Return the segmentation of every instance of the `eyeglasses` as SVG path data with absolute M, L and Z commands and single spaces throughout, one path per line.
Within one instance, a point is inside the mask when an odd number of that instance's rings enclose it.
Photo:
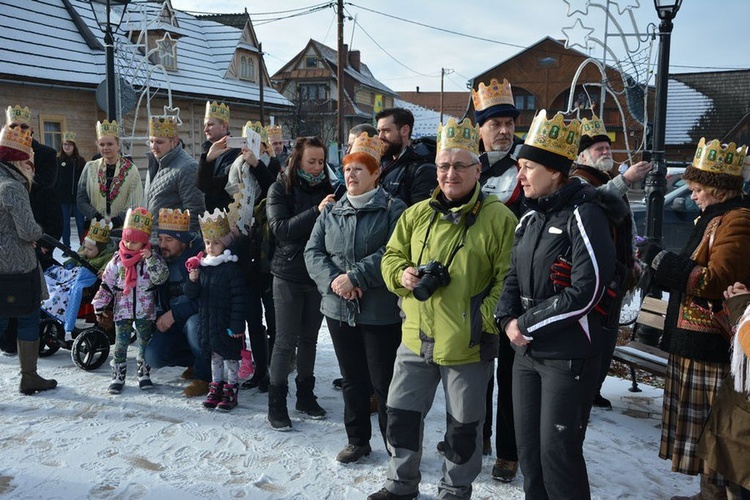
M 436 165 L 438 171 L 442 173 L 447 173 L 451 167 L 458 173 L 462 173 L 467 171 L 479 163 L 465 164 L 457 163 L 459 164 L 440 164 Z
M 20 124 L 16 123 L 11 123 L 10 125 L 9 123 L 9 128 L 14 129 L 19 126 L 22 130 L 26 130 L 30 128 L 31 127 L 27 124 L 23 123 Z

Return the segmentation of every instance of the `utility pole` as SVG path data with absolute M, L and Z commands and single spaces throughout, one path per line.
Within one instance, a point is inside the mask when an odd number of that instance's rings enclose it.
M 443 123 L 444 105 L 444 86 L 445 68 L 441 68 L 441 73 L 440 96 L 440 121 L 441 125 Z
M 264 71 L 263 54 L 262 43 L 258 43 L 259 59 L 259 69 L 258 73 L 259 77 L 259 120 L 261 125 L 265 125 L 264 98 Z
M 336 137 L 339 145 L 339 155 L 344 141 L 344 111 L 343 107 L 344 95 L 344 87 L 343 83 L 344 77 L 344 67 L 346 63 L 344 55 L 344 23 L 343 0 L 337 0 L 338 30 L 337 59 L 337 133 Z M 338 158 L 338 163 L 342 158 Z

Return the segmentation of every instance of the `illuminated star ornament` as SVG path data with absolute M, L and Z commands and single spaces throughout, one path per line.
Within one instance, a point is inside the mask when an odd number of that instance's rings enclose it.
M 568 5 L 568 9 L 567 16 L 570 17 L 575 13 L 580 12 L 584 16 L 588 15 L 588 11 L 590 0 L 564 0 L 564 3 Z
M 622 0 L 618 2 L 609 2 L 617 5 L 619 15 L 621 15 L 630 10 L 637 9 L 641 6 L 639 0 Z
M 564 28 L 562 30 L 566 37 L 565 48 L 572 48 L 578 46 L 584 50 L 588 50 L 588 45 L 587 43 L 588 39 L 594 31 L 594 28 L 589 28 L 584 26 L 580 18 L 578 18 L 573 26 Z

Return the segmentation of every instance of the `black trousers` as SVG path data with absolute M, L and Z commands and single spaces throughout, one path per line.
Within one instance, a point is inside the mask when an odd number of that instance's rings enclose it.
M 493 394 L 495 382 L 497 380 L 497 409 L 495 425 L 495 447 L 496 457 L 510 461 L 518 461 L 518 456 L 514 426 L 512 390 L 513 372 L 513 364 L 515 353 L 507 337 L 504 332 L 500 332 L 499 343 L 499 352 L 497 362 L 496 377 L 491 376 L 488 384 L 486 406 L 486 417 L 484 422 L 483 437 L 488 440 L 492 435 L 493 414 L 492 410 L 494 401 Z
M 369 443 L 372 434 L 370 414 L 370 384 L 378 401 L 378 421 L 384 444 L 387 423 L 386 406 L 388 391 L 392 379 L 396 352 L 401 341 L 401 323 L 385 325 L 358 325 L 353 327 L 344 322 L 326 317 L 327 323 L 343 379 L 342 388 L 344 403 L 344 422 L 349 444 L 361 446 Z

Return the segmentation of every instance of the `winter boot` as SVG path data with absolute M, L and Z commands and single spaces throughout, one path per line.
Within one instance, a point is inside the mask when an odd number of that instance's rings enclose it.
M 127 363 L 115 363 L 113 359 L 111 364 L 112 368 L 112 381 L 107 389 L 110 394 L 120 394 L 124 387 L 127 369 Z
M 19 386 L 20 393 L 27 395 L 31 395 L 37 392 L 53 389 L 57 386 L 57 381 L 53 379 L 46 380 L 37 374 L 37 364 L 39 349 L 39 341 L 29 341 L 17 340 L 17 348 L 21 374 L 21 378 Z
M 315 383 L 315 377 L 309 377 L 304 379 L 296 378 L 297 394 L 296 410 L 305 413 L 313 419 L 324 419 L 326 416 L 326 411 L 316 403 L 317 397 L 314 395 L 313 391 Z
M 139 388 L 142 390 L 149 390 L 153 388 L 153 384 L 150 378 L 150 366 L 143 361 L 145 360 L 137 359 L 137 373 L 139 384 Z
M 222 402 L 224 383 L 222 382 L 210 382 L 209 385 L 209 390 L 208 395 L 206 399 L 202 404 L 204 408 L 211 409 L 215 408 Z
M 223 386 L 223 396 L 221 402 L 217 406 L 217 410 L 227 412 L 235 408 L 238 404 L 238 397 L 239 383 L 232 384 L 224 383 Z
M 241 349 L 241 361 L 240 366 L 238 372 L 238 377 L 244 381 L 251 378 L 254 372 L 253 356 L 252 351 L 245 349 Z
M 292 429 L 292 424 L 287 411 L 287 403 L 288 385 L 275 386 L 270 384 L 268 393 L 269 395 L 269 401 L 268 420 L 274 430 L 283 431 L 287 431 Z

